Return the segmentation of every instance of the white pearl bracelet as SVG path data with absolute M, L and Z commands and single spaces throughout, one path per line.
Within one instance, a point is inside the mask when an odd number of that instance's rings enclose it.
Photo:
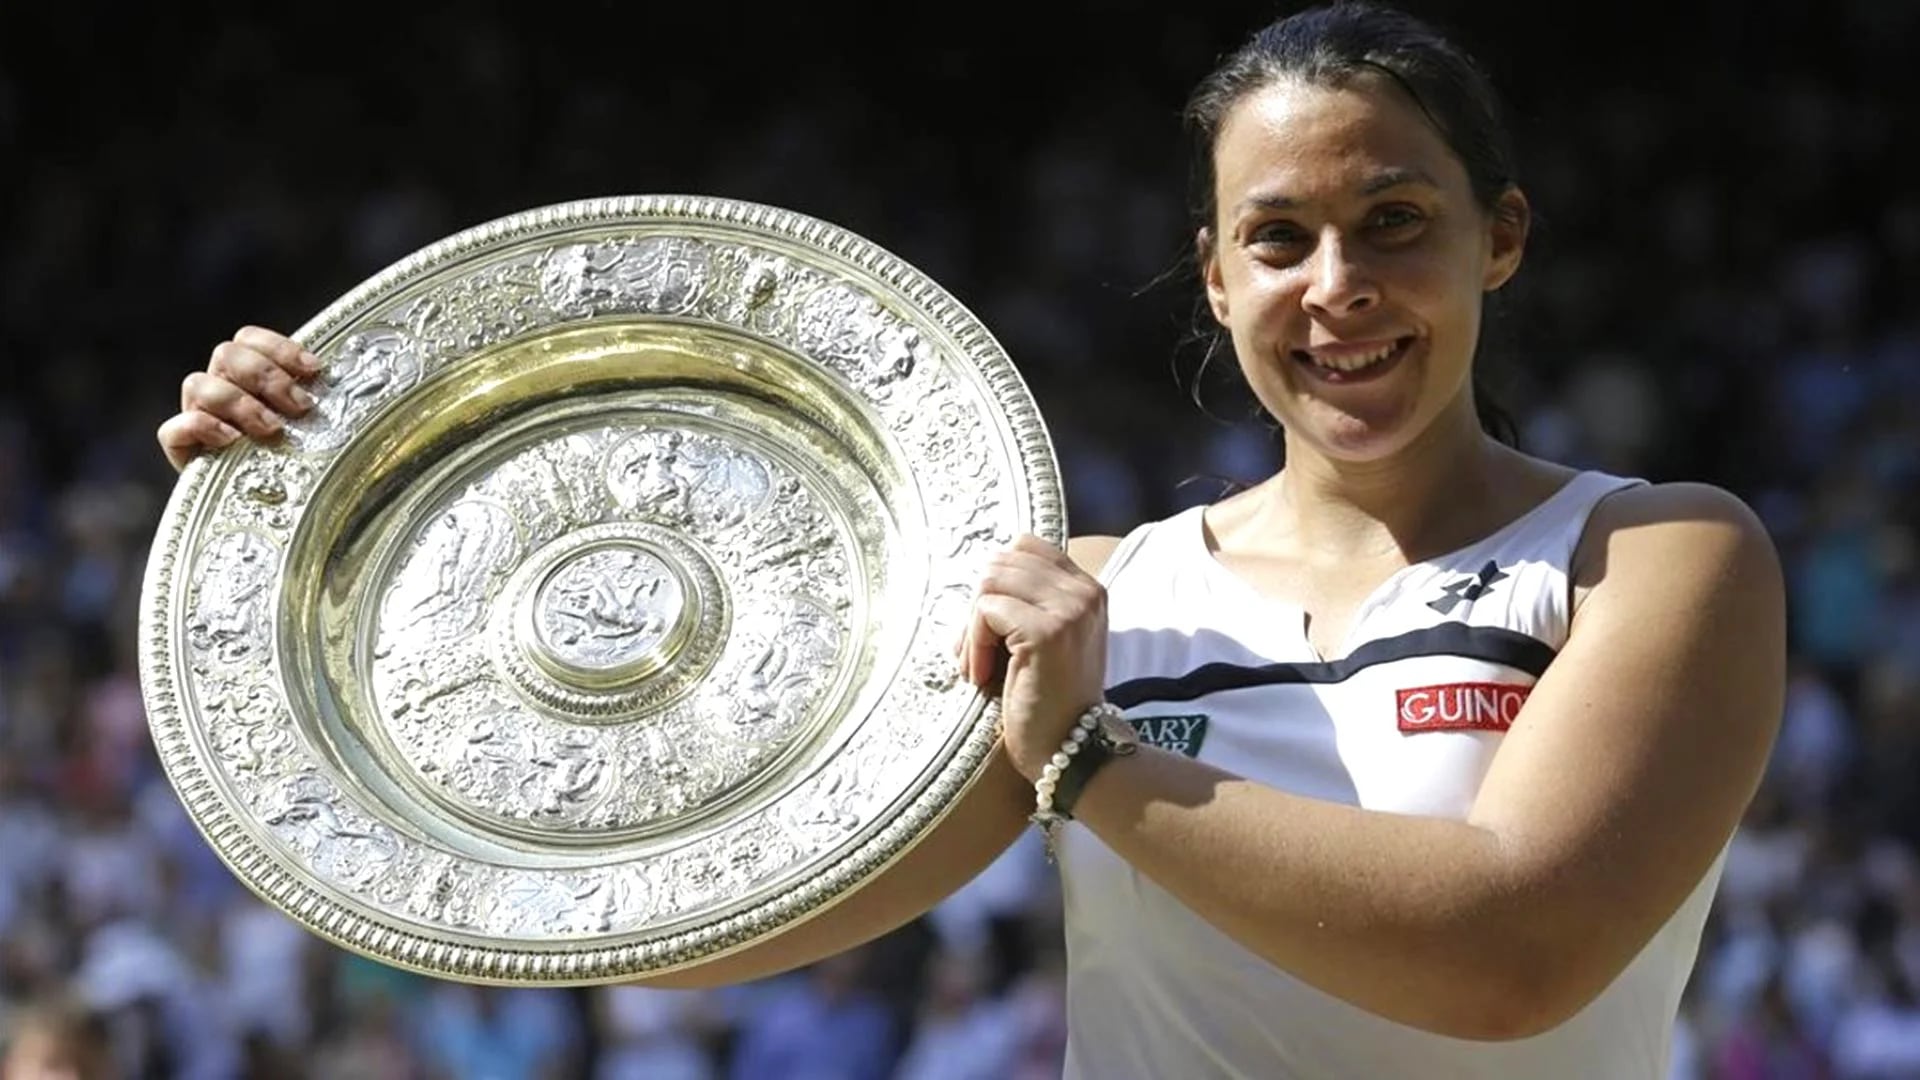
M 1099 726 L 1104 714 L 1120 712 L 1115 706 L 1103 701 L 1084 711 L 1057 750 L 1043 768 L 1035 784 L 1035 810 L 1029 819 L 1042 829 L 1048 861 L 1053 861 L 1055 854 L 1055 839 L 1058 828 L 1069 819 L 1054 810 L 1053 798 L 1063 773 Z

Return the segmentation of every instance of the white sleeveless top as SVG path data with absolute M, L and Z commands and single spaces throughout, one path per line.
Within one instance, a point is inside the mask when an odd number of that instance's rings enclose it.
M 1567 639 L 1571 610 L 1570 562 L 1592 508 L 1604 495 L 1639 482 L 1588 471 L 1507 527 L 1459 551 L 1405 568 L 1384 582 L 1358 609 L 1338 656 L 1325 661 L 1310 647 L 1301 610 L 1258 593 L 1214 559 L 1205 542 L 1200 507 L 1134 530 L 1114 551 L 1101 576 L 1109 591 L 1109 699 L 1123 707 L 1147 740 L 1290 793 L 1378 810 L 1465 819 L 1506 728 L 1532 685 Z M 1672 1025 L 1719 875 L 1719 860 L 1629 967 L 1586 1009 L 1549 1032 L 1519 1041 L 1479 1042 L 1435 1035 L 1379 1017 L 1308 986 L 1238 945 L 1113 854 L 1085 826 L 1070 824 L 1059 838 L 1069 960 L 1067 1077 L 1077 1080 L 1343 1078 L 1619 1080 L 1666 1077 Z

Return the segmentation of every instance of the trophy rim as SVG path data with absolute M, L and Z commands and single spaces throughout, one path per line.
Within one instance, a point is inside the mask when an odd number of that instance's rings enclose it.
M 254 834 L 202 757 L 184 704 L 177 616 L 188 589 L 180 572 L 222 452 L 210 450 L 186 464 L 162 512 L 142 583 L 138 644 L 141 685 L 158 757 L 190 818 L 223 862 L 250 891 L 324 940 L 382 963 L 428 976 L 495 985 L 582 985 L 641 979 L 697 967 L 794 928 L 845 900 L 922 841 L 982 775 L 998 736 L 997 704 L 977 693 L 934 776 L 899 811 L 791 890 L 766 896 L 716 921 L 629 943 L 494 941 L 453 930 L 435 930 L 340 896 L 316 882 Z M 673 194 L 616 196 L 557 203 L 506 215 L 448 236 L 397 261 L 337 299 L 290 335 L 304 346 L 325 342 L 410 286 L 507 246 L 540 237 L 562 242 L 569 232 L 616 226 L 715 228 L 759 240 L 782 242 L 863 274 L 948 336 L 957 366 L 972 369 L 1006 437 L 1024 531 L 1059 546 L 1066 544 L 1066 509 L 1056 451 L 1028 385 L 983 322 L 944 288 L 904 259 L 865 237 L 807 214 L 762 203 L 718 197 Z

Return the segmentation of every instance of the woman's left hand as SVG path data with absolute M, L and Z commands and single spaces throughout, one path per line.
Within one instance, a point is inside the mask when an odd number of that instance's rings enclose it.
M 1058 548 L 1033 536 L 1022 536 L 988 563 L 959 652 L 963 677 L 990 692 L 1005 663 L 999 689 L 1002 737 L 1013 765 L 1031 781 L 1038 777 L 1081 713 L 1103 697 L 1107 643 L 1106 590 Z

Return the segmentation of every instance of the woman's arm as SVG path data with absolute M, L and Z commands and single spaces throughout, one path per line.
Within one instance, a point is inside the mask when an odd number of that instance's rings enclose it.
M 1778 725 L 1784 682 L 1784 600 L 1778 560 L 1762 528 L 1743 505 L 1715 488 L 1681 485 L 1624 491 L 1597 507 L 1575 568 L 1575 583 L 1588 589 L 1564 650 L 1540 680 L 1493 762 L 1466 822 L 1388 814 L 1290 796 L 1176 755 L 1149 751 L 1116 760 L 1088 782 L 1075 815 L 1124 859 L 1243 945 L 1321 989 L 1393 1020 L 1461 1038 L 1511 1038 L 1544 1031 L 1578 1011 L 1616 977 L 1685 898 L 1725 844 L 1756 787 Z

